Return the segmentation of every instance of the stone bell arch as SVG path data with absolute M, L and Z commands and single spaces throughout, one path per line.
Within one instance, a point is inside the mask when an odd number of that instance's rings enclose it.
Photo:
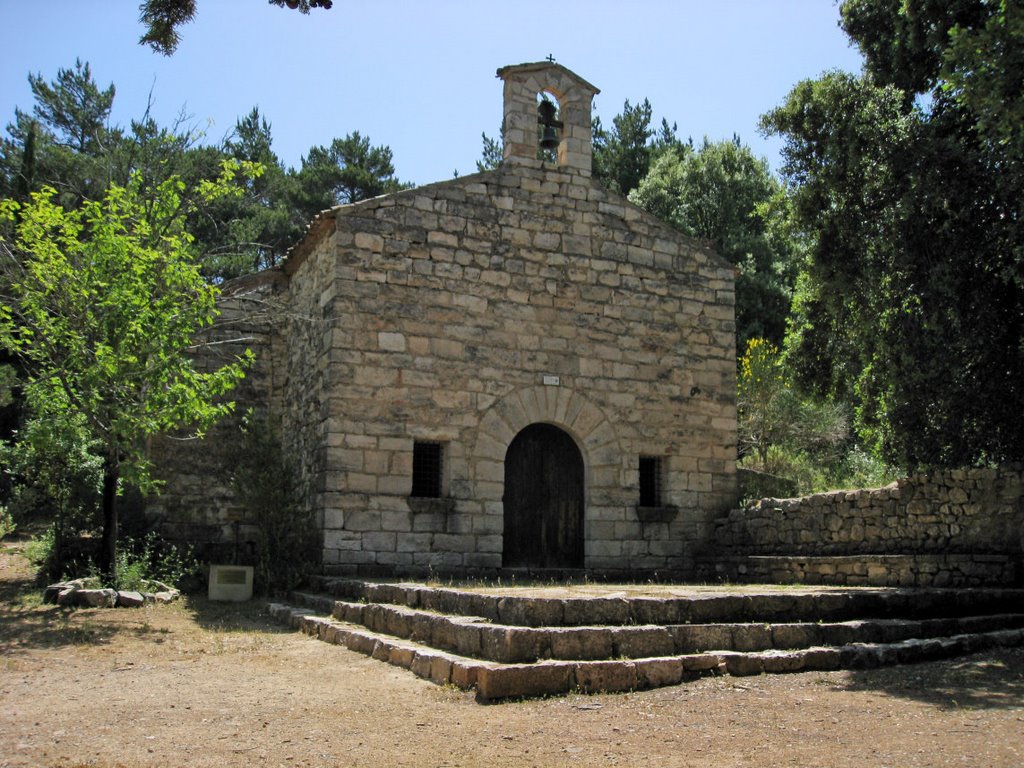
M 538 135 L 537 134 L 538 116 L 537 94 L 550 92 L 558 101 L 561 125 L 557 155 L 557 166 L 589 176 L 592 170 L 592 102 L 599 89 L 566 68 L 552 61 L 503 66 L 496 75 L 504 81 L 504 158 L 506 162 L 537 164 Z

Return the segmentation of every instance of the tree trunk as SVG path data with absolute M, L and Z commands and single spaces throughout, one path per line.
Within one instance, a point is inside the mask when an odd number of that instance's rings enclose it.
M 116 580 L 116 552 L 118 536 L 118 524 L 117 491 L 119 476 L 119 463 L 116 457 L 108 457 L 104 461 L 104 470 L 102 496 L 103 532 L 98 562 L 100 572 L 105 582 L 109 585 L 113 585 Z

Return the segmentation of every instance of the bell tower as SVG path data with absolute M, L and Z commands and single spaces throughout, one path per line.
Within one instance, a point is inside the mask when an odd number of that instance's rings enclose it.
M 545 145 L 554 148 L 557 141 L 556 164 L 560 170 L 569 170 L 590 177 L 592 169 L 592 99 L 600 90 L 563 66 L 549 60 L 540 62 L 506 66 L 497 71 L 497 76 L 504 81 L 504 162 L 537 165 L 542 135 Z M 556 118 L 549 96 L 557 100 L 558 113 Z M 538 105 L 538 95 L 543 98 Z

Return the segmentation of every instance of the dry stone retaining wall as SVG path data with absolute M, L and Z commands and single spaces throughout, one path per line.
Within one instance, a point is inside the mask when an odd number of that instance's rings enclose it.
M 1024 472 L 1019 464 L 992 469 L 958 469 L 916 474 L 883 488 L 832 492 L 794 499 L 763 499 L 733 512 L 715 526 L 714 556 L 704 559 L 704 572 L 750 579 L 852 584 L 944 585 L 949 584 L 1011 583 L 1021 578 L 1021 561 L 1024 548 Z

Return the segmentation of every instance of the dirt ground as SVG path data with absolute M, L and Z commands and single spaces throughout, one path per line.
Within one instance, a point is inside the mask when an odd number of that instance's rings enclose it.
M 717 677 L 643 693 L 579 696 L 481 706 L 472 694 L 422 681 L 407 672 L 271 624 L 261 604 L 217 605 L 196 596 L 173 605 L 131 610 L 69 610 L 40 605 L 24 560 L 8 545 L 0 555 L 0 766 L 114 767 L 159 766 L 668 766 L 1008 766 L 1024 766 L 1024 651 L 1018 649 L 935 663 L 860 672 L 811 673 L 747 678 Z

